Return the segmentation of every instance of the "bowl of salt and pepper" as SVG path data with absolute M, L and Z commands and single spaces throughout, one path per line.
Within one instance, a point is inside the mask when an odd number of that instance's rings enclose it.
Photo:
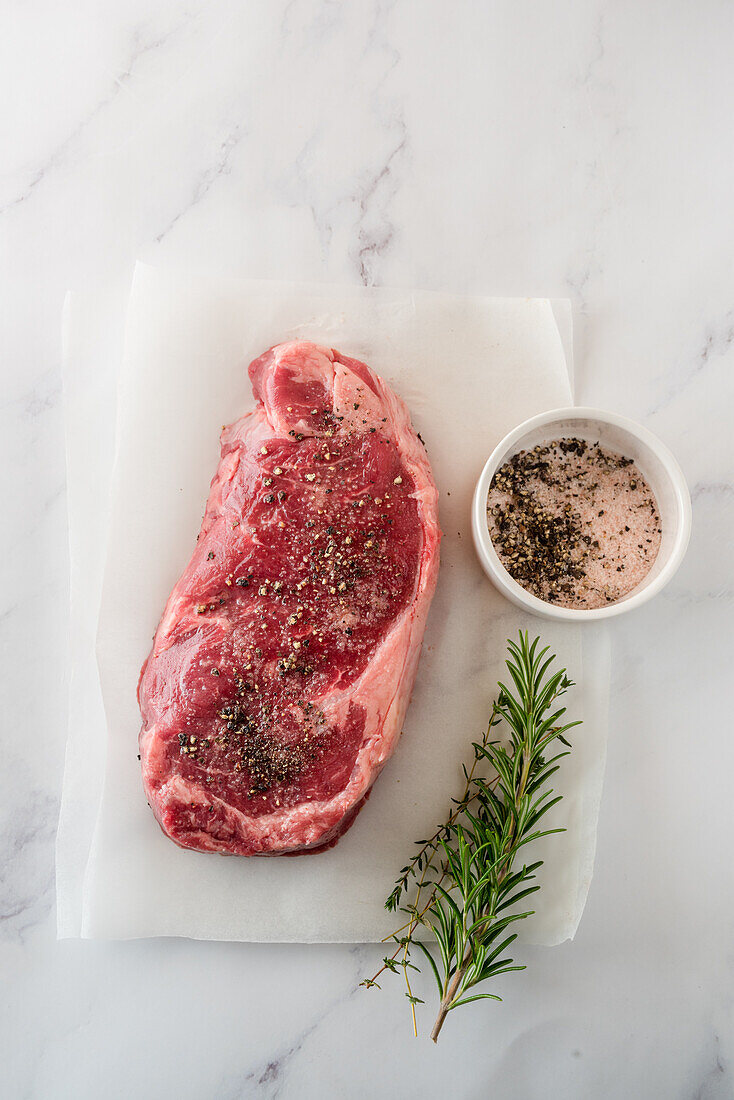
M 591 408 L 570 408 L 553 410 L 526 420 L 507 435 L 492 452 L 477 482 L 472 505 L 472 528 L 475 547 L 483 568 L 498 589 L 514 603 L 543 618 L 579 622 L 611 617 L 640 606 L 663 588 L 677 571 L 687 548 L 691 524 L 690 496 L 682 470 L 668 448 L 644 427 L 618 415 Z

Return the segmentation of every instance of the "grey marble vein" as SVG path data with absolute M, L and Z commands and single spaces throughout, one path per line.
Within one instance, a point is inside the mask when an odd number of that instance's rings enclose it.
M 27 202 L 49 175 L 64 166 L 73 155 L 78 140 L 97 119 L 116 101 L 120 94 L 128 91 L 138 67 L 148 56 L 161 50 L 176 34 L 182 27 L 187 26 L 194 16 L 188 15 L 163 34 L 145 35 L 141 27 L 136 27 L 132 30 L 126 63 L 120 71 L 114 74 L 104 95 L 93 107 L 50 152 L 40 164 L 26 170 L 27 179 L 20 191 L 0 206 L 0 216 L 8 213 L 18 206 Z
M 357 241 L 355 259 L 360 280 L 364 286 L 373 285 L 378 276 L 379 262 L 393 242 L 395 227 L 390 218 L 390 205 L 400 186 L 398 170 L 406 152 L 408 139 L 404 122 L 398 118 L 395 124 L 397 139 L 384 161 L 360 186 L 355 196 L 358 208 L 358 215 L 355 228 Z
M 723 316 L 707 326 L 696 352 L 691 358 L 675 383 L 669 387 L 667 392 L 649 412 L 650 416 L 660 413 L 679 398 L 692 385 L 714 360 L 728 356 L 734 345 L 734 308 L 728 310 Z
M 240 143 L 246 133 L 243 123 L 236 123 L 220 143 L 215 160 L 199 174 L 194 182 L 190 199 L 170 220 L 163 230 L 158 233 L 155 239 L 158 245 L 166 237 L 184 216 L 203 201 L 217 182 L 224 176 L 231 174 L 232 170 L 231 162 Z

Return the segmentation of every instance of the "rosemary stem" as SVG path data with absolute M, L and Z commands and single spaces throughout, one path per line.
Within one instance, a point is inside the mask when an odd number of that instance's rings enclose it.
M 471 952 L 468 947 L 460 968 L 456 971 L 440 1004 L 438 1013 L 432 1029 L 430 1037 L 436 1043 L 440 1032 L 453 1000 L 456 995 L 471 962 Z

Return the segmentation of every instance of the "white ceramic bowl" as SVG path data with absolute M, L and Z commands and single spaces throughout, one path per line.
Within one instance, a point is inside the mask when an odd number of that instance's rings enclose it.
M 525 421 L 506 436 L 491 454 L 477 482 L 472 505 L 472 531 L 477 554 L 485 571 L 498 589 L 515 604 L 543 618 L 564 621 L 585 622 L 612 617 L 640 606 L 661 590 L 676 572 L 685 554 L 689 539 L 691 524 L 691 508 L 689 491 L 682 471 L 669 449 L 647 429 L 623 417 L 594 408 L 572 407 L 553 410 Z M 659 552 L 651 570 L 638 586 L 617 602 L 598 609 L 567 609 L 545 602 L 530 593 L 511 577 L 502 564 L 495 550 L 487 527 L 486 504 L 491 481 L 496 471 L 516 452 L 554 439 L 575 436 L 601 445 L 634 460 L 655 495 L 661 519 L 662 534 Z

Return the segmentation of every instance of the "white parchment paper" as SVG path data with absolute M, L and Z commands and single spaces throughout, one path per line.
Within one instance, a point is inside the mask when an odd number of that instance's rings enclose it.
M 87 614 L 82 643 L 73 649 L 75 677 L 62 817 L 58 843 L 59 935 L 117 938 L 163 935 L 262 941 L 373 941 L 392 931 L 393 920 L 382 904 L 415 839 L 432 831 L 461 785 L 460 766 L 484 726 L 502 667 L 506 638 L 524 627 L 541 633 L 580 685 L 570 700 L 572 712 L 585 720 L 556 786 L 565 798 L 555 813 L 568 832 L 543 841 L 542 904 L 523 932 L 530 942 L 557 943 L 575 934 L 591 879 L 605 751 L 608 662 L 604 636 L 581 628 L 526 619 L 496 593 L 476 563 L 470 535 L 470 496 L 484 461 L 502 434 L 528 415 L 572 401 L 567 359 L 570 331 L 569 306 L 551 302 L 209 279 L 137 265 L 128 308 L 117 404 L 117 453 L 111 491 L 108 545 L 101 592 L 97 654 L 107 728 L 103 783 L 99 747 L 106 735 L 94 704 L 96 681 L 90 658 L 90 614 L 75 601 L 75 618 Z M 312 857 L 253 859 L 216 857 L 177 849 L 160 831 L 142 793 L 137 755 L 136 680 L 166 598 L 191 553 L 217 459 L 219 428 L 252 404 L 245 365 L 270 344 L 296 337 L 315 339 L 366 361 L 402 395 L 425 441 L 441 496 L 442 566 L 404 736 L 353 827 L 333 850 Z M 69 482 L 79 481 L 83 451 L 94 462 L 93 410 L 77 394 L 94 333 L 89 314 L 105 304 L 72 297 L 66 312 L 65 362 Z M 86 517 L 77 491 L 71 514 L 72 585 L 78 597 L 84 591 L 83 562 L 100 554 L 102 484 L 89 491 Z M 89 847 L 90 806 L 100 808 Z M 91 568 L 92 614 L 96 612 Z

